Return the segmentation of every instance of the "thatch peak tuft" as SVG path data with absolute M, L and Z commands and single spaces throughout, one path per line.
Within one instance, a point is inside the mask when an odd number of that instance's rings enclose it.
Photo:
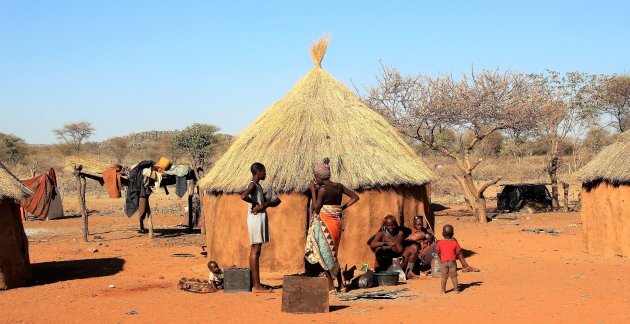
M 325 55 L 328 45 L 330 41 L 330 36 L 328 35 L 324 35 L 316 42 L 312 45 L 310 52 L 311 57 L 313 60 L 316 67 L 321 67 L 321 63 Z

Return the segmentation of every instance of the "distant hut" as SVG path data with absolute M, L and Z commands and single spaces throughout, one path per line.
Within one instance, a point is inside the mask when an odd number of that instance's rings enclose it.
M 8 171 L 4 165 L 0 164 L 0 290 L 12 288 L 24 285 L 31 275 L 28 248 L 28 240 L 25 233 L 20 215 L 20 209 L 19 200 L 29 195 L 30 191 L 12 174 Z
M 578 175 L 582 182 L 582 207 L 581 214 L 583 229 L 583 236 L 588 252 L 592 254 L 609 256 L 616 255 L 630 256 L 630 131 L 626 131 L 619 136 L 616 142 L 606 147 L 590 162 L 579 171 Z
M 206 223 L 208 255 L 226 265 L 247 265 L 249 246 L 246 221 L 247 206 L 239 196 L 251 179 L 250 166 L 253 162 L 262 162 L 267 168 L 267 179 L 262 184 L 265 189 L 276 192 L 282 201 L 281 205 L 270 210 L 271 243 L 264 248 L 261 268 L 267 271 L 304 271 L 303 252 L 308 220 L 307 211 L 310 202 L 306 195 L 309 181 L 313 179 L 312 167 L 326 157 L 330 158 L 332 180 L 340 182 L 359 193 L 361 200 L 346 211 L 339 255 L 341 264 L 373 263 L 374 258 L 365 241 L 380 228 L 382 219 L 389 213 L 396 216 L 404 224 L 411 226 L 414 215 L 424 215 L 432 225 L 434 217 L 430 205 L 429 183 L 433 176 L 430 170 L 390 124 L 380 115 L 361 102 L 352 91 L 320 67 L 327 45 L 327 40 L 323 40 L 313 46 L 311 52 L 315 65 L 287 94 L 264 112 L 241 134 L 199 184 L 204 191 L 203 206 Z

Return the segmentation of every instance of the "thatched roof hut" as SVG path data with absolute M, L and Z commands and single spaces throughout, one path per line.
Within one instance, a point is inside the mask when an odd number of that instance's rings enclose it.
M 327 39 L 314 44 L 311 52 L 315 65 L 287 94 L 264 112 L 241 134 L 199 184 L 205 190 L 204 207 L 209 255 L 223 264 L 246 265 L 248 246 L 246 219 L 247 207 L 237 194 L 244 190 L 251 179 L 250 166 L 253 162 L 261 162 L 267 167 L 267 179 L 261 185 L 280 194 L 282 204 L 270 211 L 271 244 L 266 250 L 260 266 L 265 270 L 296 271 L 303 269 L 303 249 L 306 235 L 308 199 L 304 194 L 312 177 L 312 167 L 327 156 L 331 161 L 332 179 L 358 191 L 361 197 L 359 203 L 346 211 L 339 261 L 343 264 L 372 263 L 373 258 L 366 244 L 367 239 L 379 228 L 382 218 L 389 213 L 398 217 L 402 223 L 410 225 L 414 215 L 425 215 L 433 223 L 433 215 L 430 209 L 428 184 L 433 177 L 432 172 L 386 120 L 359 100 L 354 93 L 320 66 L 327 47 Z
M 577 175 L 583 183 L 590 183 L 602 180 L 615 184 L 630 183 L 630 131 L 626 131 L 618 136 L 614 143 L 602 149 L 589 163 L 579 170 Z
M 585 166 L 577 174 L 582 182 L 582 207 L 581 214 L 583 226 L 583 238 L 589 253 L 601 255 L 621 255 L 630 256 L 630 131 L 626 131 L 619 136 L 616 142 L 606 147 Z
M 28 250 L 28 240 L 25 234 L 20 214 L 19 205 L 19 199 L 29 196 L 30 192 L 4 165 L 0 164 L 0 290 L 11 288 L 23 285 L 30 277 L 30 264 Z

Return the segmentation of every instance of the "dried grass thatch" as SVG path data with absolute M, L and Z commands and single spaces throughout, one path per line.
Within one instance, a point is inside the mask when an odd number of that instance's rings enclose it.
M 311 58 L 312 58 L 314 62 L 316 67 L 320 67 L 324 57 L 330 40 L 330 36 L 326 35 L 327 36 L 324 36 L 318 41 L 313 44 L 310 51 Z
M 588 183 L 600 180 L 605 180 L 612 183 L 630 183 L 630 130 L 619 135 L 616 142 L 604 148 L 586 165 L 577 172 L 577 176 L 584 183 Z
M 16 177 L 2 164 L 0 162 L 0 199 L 9 198 L 13 199 L 18 200 L 27 196 L 31 194 L 31 191 Z
M 71 156 L 64 159 L 64 170 L 70 172 L 74 172 L 74 165 L 82 165 L 83 167 L 82 172 L 87 174 L 101 176 L 103 171 L 111 166 L 111 164 L 101 162 L 79 157 Z
M 327 156 L 331 161 L 332 179 L 354 189 L 398 185 L 422 185 L 428 183 L 434 176 L 430 170 L 390 124 L 380 115 L 363 104 L 354 93 L 319 66 L 327 45 L 327 39 L 314 45 L 311 54 L 316 66 L 304 76 L 283 99 L 275 103 L 254 121 L 238 138 L 204 178 L 199 182 L 202 188 L 215 193 L 222 192 L 228 193 L 241 192 L 251 178 L 250 165 L 254 162 L 261 162 L 268 168 L 267 186 L 278 192 L 304 192 L 312 178 L 312 167 Z

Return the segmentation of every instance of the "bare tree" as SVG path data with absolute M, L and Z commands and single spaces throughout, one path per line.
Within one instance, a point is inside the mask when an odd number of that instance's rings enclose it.
M 552 206 L 555 211 L 559 208 L 558 177 L 557 173 L 561 163 L 560 156 L 561 145 L 571 136 L 575 139 L 579 139 L 583 136 L 589 122 L 594 121 L 596 114 L 593 98 L 593 90 L 597 80 L 596 76 L 578 72 L 570 72 L 563 75 L 555 71 L 548 71 L 542 74 L 532 75 L 540 85 L 547 100 L 543 106 L 542 118 L 540 118 L 539 129 L 541 136 L 546 140 L 548 148 L 547 155 L 548 161 L 546 170 L 550 178 L 552 190 Z
M 601 112 L 611 117 L 613 120 L 610 126 L 616 128 L 620 133 L 630 129 L 630 75 L 616 75 L 604 77 L 598 89 L 597 97 L 599 106 Z
M 483 70 L 478 73 L 472 72 L 456 82 L 451 75 L 432 77 L 420 75 L 401 75 L 397 69 L 381 64 L 381 72 L 377 79 L 377 85 L 369 88 L 364 100 L 374 109 L 385 115 L 405 134 L 418 140 L 432 150 L 451 158 L 458 170 L 452 174 L 464 192 L 464 198 L 471 212 L 482 222 L 487 222 L 485 190 L 498 182 L 500 177 L 481 184 L 475 182 L 473 173 L 484 158 L 475 158 L 474 151 L 479 144 L 497 132 L 505 130 L 516 130 L 525 131 L 535 128 L 540 112 L 541 103 L 545 101 L 540 90 L 540 84 L 524 74 L 513 72 L 503 72 Z M 452 132 L 458 134 L 459 142 L 454 145 L 449 141 L 443 140 Z
M 65 124 L 62 129 L 54 129 L 53 132 L 59 140 L 63 140 L 67 145 L 72 147 L 77 156 L 79 156 L 82 143 L 86 139 L 93 135 L 95 129 L 93 128 L 91 123 L 86 121 L 81 122 Z

